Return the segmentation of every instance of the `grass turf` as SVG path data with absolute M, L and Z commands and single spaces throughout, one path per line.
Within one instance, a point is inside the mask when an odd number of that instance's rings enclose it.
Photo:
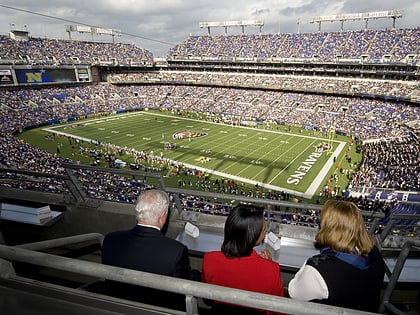
M 305 130 L 298 133 L 277 131 L 271 128 L 231 126 L 182 117 L 174 114 L 144 111 L 131 113 L 115 115 L 96 119 L 79 121 L 48 127 L 49 130 L 34 130 L 20 135 L 24 140 L 48 150 L 54 152 L 59 142 L 66 143 L 64 136 L 57 142 L 49 143 L 45 139 L 46 132 L 55 132 L 78 137 L 87 141 L 94 140 L 153 154 L 157 156 L 181 162 L 190 167 L 194 167 L 219 176 L 254 185 L 258 184 L 269 189 L 286 191 L 309 199 L 316 195 L 334 171 L 340 175 L 337 184 L 344 188 L 348 183 L 348 176 L 341 176 L 340 169 L 353 169 L 361 158 L 360 154 L 356 154 L 352 148 L 347 154 L 351 154 L 352 164 L 344 159 L 350 139 L 336 135 L 331 139 Z M 327 152 L 317 152 L 316 147 L 321 144 L 329 144 L 332 148 Z M 164 142 L 176 144 L 176 149 L 172 151 L 164 149 Z M 59 152 L 71 158 L 70 152 Z M 180 139 L 174 139 L 175 134 L 179 135 Z

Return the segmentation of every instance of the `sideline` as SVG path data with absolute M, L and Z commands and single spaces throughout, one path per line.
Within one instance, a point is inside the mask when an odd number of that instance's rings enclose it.
M 338 146 L 323 167 L 319 173 L 315 178 L 309 187 L 305 194 L 313 196 L 320 185 L 321 185 L 322 181 L 328 173 L 328 172 L 333 165 L 334 161 L 334 156 L 339 156 L 339 155 L 344 148 L 346 144 L 345 142 L 340 142 Z

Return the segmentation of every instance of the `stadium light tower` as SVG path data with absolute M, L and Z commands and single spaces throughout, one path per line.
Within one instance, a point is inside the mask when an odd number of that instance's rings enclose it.
M 28 28 L 26 24 L 22 26 L 22 29 L 20 30 L 17 29 L 15 23 L 11 23 L 9 24 L 10 28 L 9 35 L 11 39 L 28 40 L 29 38 L 29 33 Z
M 225 29 L 225 35 L 227 35 L 227 31 L 228 27 L 241 27 L 242 29 L 242 34 L 244 34 L 244 31 L 246 26 L 259 26 L 260 28 L 260 35 L 262 31 L 262 26 L 264 26 L 264 22 L 260 20 L 244 20 L 242 21 L 230 21 L 208 22 L 200 22 L 199 25 L 200 28 L 207 28 L 208 30 L 208 34 L 210 37 L 211 33 L 211 27 L 224 27 Z
M 368 19 L 391 18 L 393 19 L 393 28 L 395 28 L 396 19 L 402 17 L 402 10 L 390 10 L 386 11 L 382 11 L 362 13 L 348 14 L 342 14 L 323 16 L 318 16 L 311 19 L 309 23 L 318 23 L 318 30 L 321 31 L 321 22 L 331 21 L 329 22 L 340 21 L 341 23 L 341 31 L 343 31 L 343 27 L 344 21 L 351 20 L 365 20 L 365 29 L 369 28 L 368 27 Z
M 85 33 L 89 33 L 92 34 L 92 42 L 93 40 L 93 36 L 94 34 L 103 35 L 108 35 L 112 36 L 112 40 L 114 44 L 115 40 L 115 36 L 121 36 L 121 30 L 109 29 L 88 26 L 82 25 L 66 25 L 65 28 L 69 35 L 69 39 L 71 40 L 71 32 Z

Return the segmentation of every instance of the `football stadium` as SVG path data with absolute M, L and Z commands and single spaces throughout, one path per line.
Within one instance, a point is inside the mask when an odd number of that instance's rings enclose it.
M 250 314 L 244 310 L 265 310 L 264 314 L 284 313 L 293 314 L 419 314 L 420 310 L 420 80 L 420 28 L 397 28 L 301 33 L 211 35 L 211 29 L 229 26 L 239 28 L 261 26 L 259 21 L 219 21 L 200 24 L 209 34 L 188 36 L 169 50 L 164 58 L 157 58 L 147 49 L 130 44 L 31 37 L 29 31 L 13 29 L 0 36 L 0 114 L 2 135 L 0 142 L 0 292 L 0 312 L 4 314 L 212 314 L 207 299 L 239 306 L 239 314 Z M 105 235 L 113 231 L 130 229 L 135 223 L 134 207 L 137 199 L 143 192 L 156 189 L 168 192 L 170 209 L 164 233 L 187 247 L 192 268 L 201 270 L 206 252 L 221 250 L 226 219 L 236 206 L 253 204 L 263 208 L 266 228 L 264 247 L 280 267 L 285 296 L 277 296 L 102 264 L 102 247 Z M 360 307 L 356 295 L 351 303 L 334 305 L 292 299 L 287 286 L 308 258 L 320 252 L 315 243 L 324 204 L 329 200 L 350 201 L 356 205 L 385 263 L 385 275 L 380 285 L 380 303 L 373 313 Z M 116 294 L 104 289 L 112 281 L 134 288 L 140 286 L 158 294 L 157 300 Z M 318 17 L 317 23 L 354 19 L 401 18 L 398 10 L 360 14 Z M 167 293 L 182 295 L 184 305 L 180 308 L 162 302 Z M 67 25 L 67 32 L 94 32 L 83 25 Z

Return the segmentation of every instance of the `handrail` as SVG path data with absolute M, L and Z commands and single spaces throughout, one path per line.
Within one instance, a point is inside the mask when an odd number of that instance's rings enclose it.
M 256 308 L 299 315 L 315 315 L 336 314 L 349 315 L 353 314 L 358 315 L 367 315 L 372 313 L 303 301 L 236 289 L 181 279 L 139 271 L 105 265 L 98 263 L 53 255 L 22 248 L 0 245 L 0 257 L 10 260 L 24 262 L 65 271 L 101 278 L 173 292 L 186 295 L 187 300 L 192 297 L 200 297 L 205 299 L 216 300 Z M 196 315 L 196 309 L 187 305 L 187 315 Z M 7 277 L 12 278 L 14 274 L 8 274 Z
M 386 238 L 389 234 L 390 235 L 397 222 L 397 220 L 402 220 L 400 219 L 407 220 L 420 220 L 420 214 L 392 214 L 389 216 L 389 220 L 380 234 L 380 241 L 383 242 Z
M 385 309 L 389 310 L 394 314 L 400 314 L 398 315 L 406 314 L 399 310 L 390 302 L 391 296 L 393 292 L 405 263 L 406 260 L 412 247 L 416 247 L 420 248 L 420 240 L 407 240 L 403 245 L 400 253 L 396 263 L 392 272 L 387 286 L 384 292 L 383 298 L 383 302 L 380 307 L 380 313 L 384 313 Z
M 268 205 L 286 206 L 294 208 L 305 209 L 315 209 L 320 210 L 322 207 L 322 205 L 315 204 L 297 203 L 296 202 L 280 200 L 251 197 L 240 195 L 232 195 L 220 193 L 205 191 L 192 190 L 175 188 L 171 187 L 165 187 L 165 191 L 169 193 L 177 194 L 196 195 L 201 197 L 221 199 L 234 199 L 237 201 L 254 203 Z
M 37 251 L 45 250 L 47 249 L 54 248 L 67 245 L 72 244 L 95 240 L 102 246 L 103 241 L 104 237 L 103 234 L 97 233 L 89 233 L 85 234 L 77 235 L 42 241 L 32 243 L 28 243 L 15 246 L 17 247 Z

